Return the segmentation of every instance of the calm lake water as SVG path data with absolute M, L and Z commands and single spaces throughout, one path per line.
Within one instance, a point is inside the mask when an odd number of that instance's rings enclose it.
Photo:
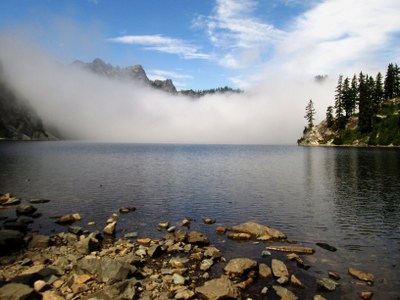
M 0 142 L 0 192 L 10 192 L 24 200 L 35 198 L 51 199 L 49 203 L 36 205 L 43 215 L 30 227 L 48 233 L 66 230 L 48 216 L 79 212 L 84 219 L 79 224 L 85 227 L 87 222 L 96 221 L 94 228 L 101 230 L 107 218 L 121 207 L 136 207 L 137 211 L 119 216 L 116 235 L 121 236 L 128 232 L 137 231 L 140 236 L 161 237 L 166 233 L 157 231 L 156 223 L 167 219 L 171 225 L 179 225 L 184 216 L 193 218 L 192 229 L 201 230 L 222 250 L 227 258 L 245 256 L 268 262 L 268 258 L 261 258 L 261 252 L 267 244 L 255 245 L 251 242 L 238 243 L 214 234 L 215 225 L 202 224 L 202 216 L 217 219 L 217 225 L 230 226 L 250 220 L 274 227 L 286 233 L 289 239 L 316 249 L 315 255 L 303 257 L 312 267 L 307 271 L 298 271 L 311 288 L 299 296 L 311 299 L 315 288 L 314 277 L 326 277 L 329 269 L 341 274 L 341 286 L 333 293 L 323 293 L 327 299 L 356 299 L 356 291 L 371 290 L 375 293 L 374 299 L 400 299 L 400 149 L 315 148 L 291 146 L 216 145 L 173 145 L 107 144 L 64 142 Z M 353 279 L 346 273 L 349 265 L 373 273 L 376 279 L 373 287 L 360 287 L 350 283 Z M 330 252 L 316 246 L 315 242 L 326 242 L 336 247 L 338 251 Z M 0 217 L 12 213 L 14 209 L 0 210 Z

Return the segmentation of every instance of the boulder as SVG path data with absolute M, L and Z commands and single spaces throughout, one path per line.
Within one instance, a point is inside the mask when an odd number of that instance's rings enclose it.
M 281 277 L 289 277 L 289 273 L 285 264 L 281 261 L 277 259 L 272 259 L 271 266 L 273 275 L 276 277 L 280 278 Z
M 9 283 L 0 288 L 0 299 L 4 299 L 4 300 L 8 299 L 13 300 L 21 300 L 30 299 L 28 300 L 42 299 L 42 296 L 34 290 L 34 289 L 27 285 L 19 283 Z
M 286 239 L 286 235 L 280 231 L 271 227 L 259 224 L 255 222 L 250 221 L 235 226 L 231 228 L 230 229 L 235 232 L 239 232 L 246 233 L 250 234 L 255 237 L 263 240 L 280 239 Z
M 227 274 L 231 274 L 236 276 L 240 276 L 247 271 L 251 270 L 257 266 L 257 262 L 248 258 L 233 258 L 235 259 L 231 259 L 225 267 L 224 270 Z
M 96 251 L 100 250 L 101 246 L 101 244 L 99 240 L 94 238 L 90 236 L 87 237 L 75 243 L 75 247 L 79 253 L 86 255 L 87 254 L 91 253 L 92 251 Z
M 187 242 L 191 244 L 209 245 L 209 240 L 203 233 L 196 231 L 192 231 L 188 234 L 187 238 Z
M 231 282 L 227 276 L 221 276 L 221 277 L 207 281 L 203 284 L 205 285 L 199 287 L 195 290 L 197 294 L 206 299 L 211 299 L 215 300 L 224 299 L 240 299 L 240 294 L 239 289 Z
M 81 235 L 83 232 L 84 231 L 82 227 L 78 226 L 69 226 L 68 228 L 68 232 L 78 235 Z
M 106 289 L 106 293 L 110 295 L 112 299 L 135 299 L 136 291 L 136 287 L 137 283 L 136 279 L 128 279 L 123 281 L 112 285 Z M 98 298 L 101 299 L 103 298 Z
M 17 215 L 30 215 L 34 213 L 37 209 L 33 206 L 29 204 L 21 204 L 17 206 L 16 211 Z

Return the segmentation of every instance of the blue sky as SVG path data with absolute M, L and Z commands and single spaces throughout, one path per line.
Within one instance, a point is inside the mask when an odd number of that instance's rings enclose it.
M 308 1 L 290 0 L 242 0 L 238 1 L 228 0 L 83 0 L 2 0 L 0 4 L 0 31 L 14 32 L 28 36 L 61 61 L 68 63 L 76 59 L 88 62 L 98 57 L 109 63 L 123 67 L 138 64 L 142 64 L 151 79 L 171 78 L 179 89 L 203 89 L 222 86 L 246 88 L 261 81 L 269 72 L 283 76 L 288 72 L 308 75 L 328 74 L 336 78 L 339 73 L 381 70 L 400 57 L 400 2 L 396 0 L 315 0 Z

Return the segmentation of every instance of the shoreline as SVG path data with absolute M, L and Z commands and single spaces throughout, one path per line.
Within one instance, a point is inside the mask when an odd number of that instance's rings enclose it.
M 224 239 L 233 239 L 240 243 L 257 243 L 267 246 L 285 246 L 286 252 L 265 249 L 258 260 L 242 257 L 227 260 L 219 249 L 201 232 L 190 230 L 190 223 L 195 221 L 184 218 L 179 226 L 171 226 L 167 221 L 153 224 L 166 234 L 160 240 L 147 237 L 139 239 L 134 233 L 129 237 L 115 238 L 114 233 L 119 220 L 116 212 L 109 219 L 103 232 L 90 232 L 72 224 L 81 217 L 77 214 L 62 215 L 57 221 L 68 224 L 68 232 L 56 233 L 48 236 L 26 230 L 25 234 L 15 234 L 17 250 L 5 256 L 0 256 L 0 297 L 5 290 L 24 290 L 32 295 L 33 299 L 121 299 L 214 299 L 215 293 L 229 293 L 220 296 L 229 299 L 260 299 L 264 297 L 288 297 L 284 299 L 332 299 L 341 294 L 340 287 L 348 274 L 325 274 L 318 279 L 307 273 L 308 263 L 303 260 L 312 255 L 311 250 L 294 243 L 278 230 L 264 225 L 249 222 L 241 227 L 228 228 L 215 225 L 215 220 L 205 218 L 201 221 L 210 226 L 214 226 L 219 238 Z M 21 214 L 21 206 L 28 210 L 29 203 L 11 205 L 4 209 L 15 209 L 20 211 L 18 219 L 12 222 L 3 221 L 3 228 L 7 222 L 15 227 L 17 220 L 22 219 L 34 221 L 34 213 L 41 213 L 35 207 Z M 362 299 L 370 299 L 372 295 L 371 286 L 372 282 L 371 277 L 367 281 L 358 279 L 359 293 L 364 295 Z M 133 208 L 120 208 L 119 214 L 136 212 Z M 262 234 L 251 232 L 255 228 L 260 228 Z M 309 253 L 298 253 L 299 249 Z M 285 270 L 281 274 L 276 270 Z

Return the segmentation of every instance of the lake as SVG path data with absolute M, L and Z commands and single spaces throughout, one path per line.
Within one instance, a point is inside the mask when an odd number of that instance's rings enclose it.
M 274 227 L 286 233 L 289 239 L 316 250 L 315 255 L 303 257 L 312 267 L 305 273 L 313 277 L 327 277 L 327 271 L 333 270 L 341 275 L 341 285 L 334 293 L 324 294 L 329 299 L 354 299 L 357 291 L 373 290 L 375 299 L 400 299 L 400 148 L 346 148 L 246 145 L 183 145 L 161 144 L 109 144 L 74 142 L 0 142 L 0 193 L 10 192 L 24 200 L 35 198 L 51 199 L 49 203 L 35 205 L 43 214 L 30 228 L 47 233 L 66 231 L 65 227 L 55 224 L 51 216 L 79 212 L 83 219 L 79 224 L 91 230 L 103 228 L 107 218 L 121 207 L 135 207 L 137 211 L 119 216 L 116 235 L 121 236 L 128 232 L 137 231 L 139 236 L 162 237 L 165 233 L 157 230 L 157 224 L 164 219 L 178 226 L 184 217 L 193 218 L 191 229 L 203 231 L 216 246 L 220 248 L 227 258 L 245 256 L 262 261 L 261 252 L 269 243 L 235 242 L 215 234 L 216 225 L 232 226 L 250 220 Z M 374 274 L 376 279 L 373 287 L 359 287 L 349 282 L 356 281 L 346 274 L 349 265 Z M 337 248 L 335 253 L 316 247 L 315 242 L 325 242 Z M 210 217 L 217 221 L 215 226 L 202 223 L 202 217 Z M 0 210 L 0 216 L 11 214 L 13 210 Z M 96 225 L 90 228 L 85 224 L 95 220 Z

